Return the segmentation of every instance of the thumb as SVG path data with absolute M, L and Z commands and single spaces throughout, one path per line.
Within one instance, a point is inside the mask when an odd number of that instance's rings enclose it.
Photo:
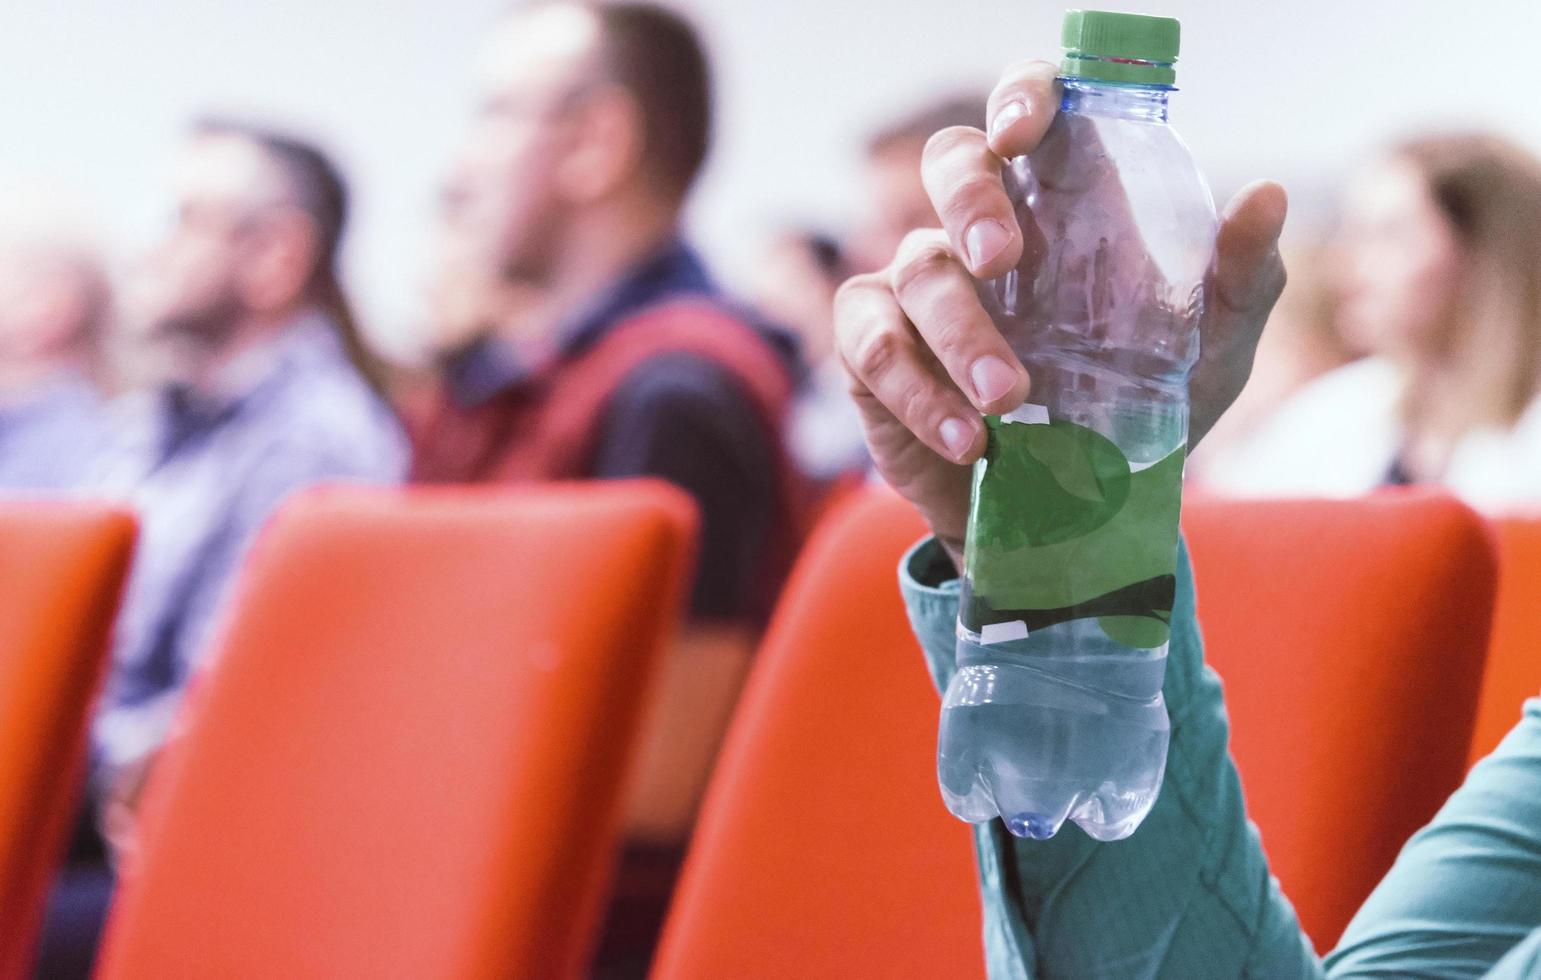
M 1213 286 L 1213 297 L 1232 312 L 1242 313 L 1271 307 L 1284 286 L 1284 270 L 1278 255 L 1278 241 L 1287 214 L 1287 195 L 1280 185 L 1271 181 L 1258 181 L 1246 186 L 1233 197 L 1223 213 L 1217 238 Z

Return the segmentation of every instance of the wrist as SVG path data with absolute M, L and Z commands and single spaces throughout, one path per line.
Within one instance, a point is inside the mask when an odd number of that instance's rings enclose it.
M 960 537 L 949 537 L 936 533 L 935 537 L 941 551 L 951 563 L 954 578 L 960 576 L 964 565 L 964 540 Z
M 947 560 L 951 562 L 955 574 L 961 574 L 964 564 L 966 529 L 965 518 L 961 515 L 966 513 L 966 500 L 965 507 L 953 508 L 929 507 L 916 505 L 940 551 L 945 553 Z
M 959 575 L 956 561 L 946 550 L 939 539 L 934 535 L 921 542 L 906 555 L 903 564 L 903 580 L 919 588 L 929 590 L 950 590 L 955 592 L 958 585 Z

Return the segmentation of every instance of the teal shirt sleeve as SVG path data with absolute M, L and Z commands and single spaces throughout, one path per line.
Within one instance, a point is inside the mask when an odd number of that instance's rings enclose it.
M 1168 764 L 1160 799 L 1138 831 L 1124 842 L 1096 843 L 1069 824 L 1049 842 L 1012 838 L 997 821 L 974 827 L 984 900 L 987 963 L 992 977 L 1321 978 L 1325 973 L 1267 865 L 1256 829 L 1247 819 L 1237 773 L 1228 753 L 1228 726 L 1220 680 L 1203 662 L 1190 563 L 1182 549 L 1164 692 L 1173 724 Z M 1541 747 L 1541 701 L 1532 701 L 1519 725 L 1492 756 L 1480 763 L 1434 821 L 1411 840 L 1391 871 L 1354 920 L 1324 970 L 1333 980 L 1366 977 L 1480 977 L 1507 980 L 1541 975 Z M 944 689 L 954 670 L 954 632 L 959 590 L 952 564 L 932 539 L 918 544 L 901 562 L 900 579 L 911 621 L 938 689 Z
M 1541 699 L 1527 702 L 1519 723 L 1492 754 L 1480 762 L 1429 825 L 1410 838 L 1393 867 L 1347 928 L 1338 948 L 1327 960 L 1332 978 L 1437 976 L 1442 977 L 1541 977 L 1541 789 Z
M 1256 829 L 1246 819 L 1238 777 L 1227 751 L 1228 728 L 1219 679 L 1204 664 L 1195 615 L 1191 570 L 1185 550 L 1180 559 L 1164 692 L 1172 722 L 1171 745 L 1161 797 L 1138 831 L 1123 842 L 1097 843 L 1069 824 L 1051 840 L 1038 842 L 1014 838 L 996 821 L 974 827 L 984 896 L 986 960 L 993 978 L 1074 977 L 1268 978 L 1274 980 L 1321 977 L 1321 969 L 1289 905 L 1270 876 Z M 943 687 L 953 672 L 958 589 L 950 563 L 929 539 L 906 555 L 900 573 L 907 607 L 934 679 Z

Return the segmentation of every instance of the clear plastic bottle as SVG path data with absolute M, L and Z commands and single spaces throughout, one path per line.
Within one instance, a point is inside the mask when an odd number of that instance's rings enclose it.
M 993 316 L 1032 377 L 1029 404 L 1003 417 L 989 417 L 990 447 L 974 469 L 957 644 L 958 670 L 945 695 L 939 734 L 939 779 L 950 811 L 971 823 L 1000 817 L 1015 835 L 1047 839 L 1069 818 L 1098 841 L 1132 834 L 1156 801 L 1164 771 L 1170 727 L 1162 689 L 1173 595 L 1182 474 L 1187 438 L 1187 380 L 1197 358 L 1204 277 L 1212 261 L 1216 224 L 1212 197 L 1186 146 L 1166 122 L 1179 38 L 1175 19 L 1072 10 L 1065 17 L 1061 110 L 1037 150 L 1008 164 L 1005 177 L 1024 233 L 1025 255 L 1018 269 L 992 284 Z

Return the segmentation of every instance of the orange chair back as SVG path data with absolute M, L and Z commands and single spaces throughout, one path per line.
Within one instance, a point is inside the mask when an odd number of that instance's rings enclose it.
M 895 579 L 900 555 L 925 531 L 912 509 L 887 491 L 867 490 L 829 516 L 810 541 L 781 600 L 720 756 L 653 969 L 654 980 L 853 977 L 924 978 L 983 975 L 980 915 L 969 829 L 946 813 L 936 785 L 935 738 L 939 702 L 904 614 Z
M 1329 949 L 1411 833 L 1427 821 L 1463 778 L 1495 587 L 1495 558 L 1485 525 L 1472 511 L 1448 498 L 1420 493 L 1393 493 L 1355 501 L 1191 502 L 1184 519 L 1195 567 L 1199 614 L 1209 662 L 1223 677 L 1232 725 L 1232 746 L 1250 809 L 1274 871 L 1318 949 Z
M 82 778 L 89 712 L 104 674 L 108 639 L 132 556 L 137 524 L 127 512 L 86 505 L 13 503 L 0 506 L 0 978 L 29 977 L 46 896 L 72 824 Z
M 247 567 L 219 655 L 184 716 L 187 730 L 151 783 L 141 847 L 111 915 L 98 976 L 152 980 L 218 977 L 283 980 L 347 977 L 481 978 L 577 976 L 586 965 L 613 866 L 628 762 L 659 656 L 682 600 L 695 521 L 688 498 L 661 483 L 633 482 L 518 490 L 324 491 L 294 501 L 265 532 Z
M 1541 519 L 1504 519 L 1496 522 L 1500 571 L 1491 638 L 1469 758 L 1471 764 L 1490 753 L 1519 720 L 1524 700 L 1541 695 Z

